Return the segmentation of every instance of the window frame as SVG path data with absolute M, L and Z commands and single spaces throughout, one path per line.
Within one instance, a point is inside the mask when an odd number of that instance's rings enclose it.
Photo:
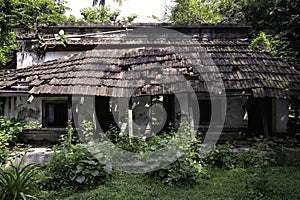
M 42 103 L 42 112 L 43 110 L 42 117 L 42 124 L 44 128 L 65 128 L 67 127 L 68 115 L 68 102 L 65 100 L 43 100 Z M 57 104 L 64 105 L 66 109 L 65 110 L 65 114 L 64 118 L 66 119 L 65 124 L 65 125 L 60 124 L 55 122 L 55 108 L 54 111 L 54 124 L 50 124 L 47 122 L 47 118 L 49 117 L 47 112 L 47 105 L 52 105 L 50 104 L 54 105 Z

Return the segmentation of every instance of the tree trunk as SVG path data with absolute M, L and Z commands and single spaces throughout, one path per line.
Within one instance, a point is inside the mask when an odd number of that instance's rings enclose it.
M 93 6 L 97 6 L 98 2 L 99 4 L 100 7 L 101 5 L 104 6 L 105 4 L 105 0 L 93 0 Z

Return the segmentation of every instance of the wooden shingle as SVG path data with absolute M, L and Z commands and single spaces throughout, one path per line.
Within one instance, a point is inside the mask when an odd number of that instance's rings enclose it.
M 97 49 L 47 62 L 22 69 L 13 70 L 9 73 L 5 73 L 0 79 L 0 88 L 7 88 L 18 82 L 21 78 L 25 77 L 31 87 L 29 94 L 41 94 L 70 95 L 75 94 L 120 97 L 166 94 L 188 91 L 190 84 L 195 92 L 208 92 L 208 86 L 219 80 L 223 80 L 226 91 L 251 91 L 254 97 L 269 97 L 284 98 L 293 93 L 300 93 L 300 72 L 286 62 L 272 56 L 268 53 L 250 49 L 246 41 L 230 40 L 184 41 L 169 41 L 162 39 L 148 41 L 140 40 L 124 41 L 121 45 L 119 41 L 107 41 L 107 49 Z M 124 46 L 124 48 L 109 49 L 109 44 Z M 148 47 L 154 44 L 159 47 Z M 128 48 L 128 45 L 137 46 Z

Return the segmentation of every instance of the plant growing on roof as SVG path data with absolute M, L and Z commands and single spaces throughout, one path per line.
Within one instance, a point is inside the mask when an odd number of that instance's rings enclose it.
M 139 16 L 135 14 L 132 14 L 126 17 L 122 17 L 122 18 L 121 22 L 124 23 L 131 23 Z

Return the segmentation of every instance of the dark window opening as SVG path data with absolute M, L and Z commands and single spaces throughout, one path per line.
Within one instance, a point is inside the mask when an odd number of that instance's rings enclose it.
M 209 124 L 211 119 L 211 102 L 208 98 L 208 100 L 200 100 L 198 101 L 199 105 L 200 117 L 199 123 L 202 124 Z
M 223 109 L 222 100 L 216 99 L 211 99 L 213 100 L 207 99 L 203 100 L 198 100 L 200 115 L 199 125 L 206 125 L 211 123 L 218 123 L 222 121 L 223 112 L 222 107 Z M 213 102 L 215 107 L 217 107 L 213 109 L 218 113 L 215 113 L 214 118 L 215 119 L 211 119 L 212 115 L 212 102 Z
M 66 127 L 68 119 L 67 104 L 66 102 L 44 102 L 44 107 L 43 126 L 46 127 Z

